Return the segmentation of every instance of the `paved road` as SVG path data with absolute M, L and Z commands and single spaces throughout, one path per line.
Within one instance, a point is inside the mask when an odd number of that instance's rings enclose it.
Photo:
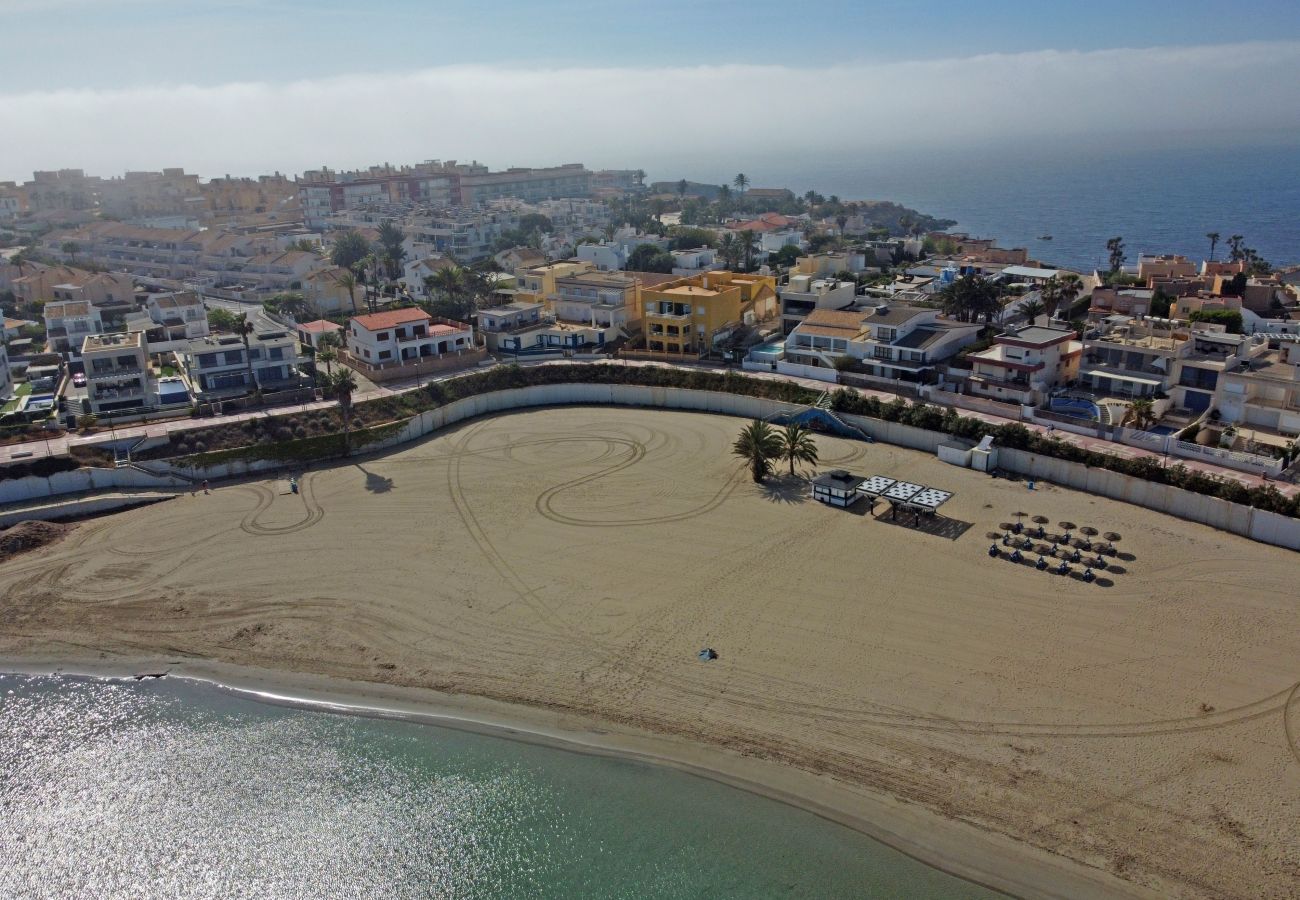
M 25 461 L 46 456 L 65 454 L 70 446 L 83 446 L 109 443 L 127 438 L 164 437 L 172 433 L 221 423 L 290 414 L 331 407 L 335 401 L 319 401 L 311 403 L 238 413 L 203 419 L 183 419 L 124 427 L 87 436 L 69 435 L 0 447 L 0 462 Z M 1130 459 L 1150 457 L 1160 460 L 1164 465 L 1178 465 L 1216 477 L 1234 480 L 1248 487 L 1270 484 L 1288 495 L 1300 494 L 1300 486 L 1271 480 L 1196 460 L 1168 458 L 1161 454 L 1096 437 L 1085 436 L 1054 429 L 1051 433 L 1054 438 L 1093 451 Z M 609 359 L 608 364 L 628 366 L 664 366 L 724 373 L 737 370 L 706 364 L 670 364 L 652 360 Z M 763 379 L 792 382 L 816 391 L 834 390 L 836 386 L 818 380 L 765 372 L 744 372 L 747 376 Z M 1016 423 L 1041 434 L 1048 434 L 1050 427 L 977 411 L 959 410 L 964 415 L 997 425 Z M 358 399 L 395 394 L 417 389 L 416 379 L 384 385 L 372 385 L 373 390 L 358 394 Z M 855 387 L 861 395 L 875 397 L 886 403 L 898 396 L 886 391 Z M 588 360 L 547 360 L 522 364 L 526 367 L 534 366 L 587 364 Z M 457 377 L 468 373 L 461 371 L 419 379 L 420 385 Z

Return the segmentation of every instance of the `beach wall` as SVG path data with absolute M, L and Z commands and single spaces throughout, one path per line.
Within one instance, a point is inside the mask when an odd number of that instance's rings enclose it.
M 750 419 L 797 413 L 807 406 L 742 395 L 680 388 L 614 384 L 571 383 L 507 389 L 461 399 L 412 417 L 392 435 L 366 445 L 360 454 L 385 452 L 474 417 L 530 408 L 567 405 L 605 405 L 700 411 Z M 999 466 L 1004 470 L 1145 507 L 1273 545 L 1300 550 L 1300 520 L 1110 471 L 1024 451 L 999 448 Z M 933 454 L 950 435 L 898 423 L 839 413 L 838 418 L 862 431 L 874 440 Z M 192 479 L 236 477 L 299 468 L 303 463 L 274 460 L 235 460 L 203 468 L 173 466 L 169 468 Z M 101 476 L 134 471 L 124 470 L 85 470 L 25 481 L 54 482 L 94 471 Z M 164 471 L 169 464 L 155 460 L 149 465 Z
M 117 511 L 174 498 L 174 493 L 137 493 L 100 495 L 52 502 L 35 507 L 29 506 L 22 509 L 0 512 L 0 528 L 7 528 L 20 522 L 29 520 L 58 521 Z
M 999 467 L 1035 479 L 1073 488 L 1166 513 L 1179 518 L 1203 524 L 1262 542 L 1300 551 L 1300 520 L 1112 471 L 1014 449 L 999 448 Z
M 31 476 L 0 481 L 0 504 L 27 502 L 36 499 L 108 489 L 181 488 L 188 486 L 186 481 L 167 471 L 152 473 L 133 468 L 82 468 L 70 471 L 55 473 L 47 477 Z

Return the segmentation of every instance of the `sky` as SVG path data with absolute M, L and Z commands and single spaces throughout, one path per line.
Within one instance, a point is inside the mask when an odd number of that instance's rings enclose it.
M 176 165 L 207 176 L 439 159 L 477 159 L 495 167 L 581 161 L 597 167 L 642 167 L 656 177 L 716 168 L 748 154 L 795 158 L 860 151 L 905 155 L 936 145 L 983 147 L 1043 139 L 1189 140 L 1188 135 L 1213 135 L 1216 140 L 1286 140 L 1300 129 L 1300 19 L 1293 0 L 1093 0 L 1089 2 L 906 2 L 902 0 L 657 0 L 570 0 L 443 3 L 431 0 L 0 0 L 0 180 L 24 180 L 36 168 L 78 167 L 98 175 Z

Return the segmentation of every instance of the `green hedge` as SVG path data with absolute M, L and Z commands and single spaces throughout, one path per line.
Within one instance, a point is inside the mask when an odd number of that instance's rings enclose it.
M 340 433 L 253 445 L 186 456 L 177 460 L 180 464 L 196 468 L 205 468 L 237 460 L 268 460 L 288 462 L 308 462 L 345 456 L 344 434 Z M 353 452 L 397 434 L 407 422 L 401 421 L 351 432 L 349 444 Z
M 836 411 L 910 425 L 972 439 L 992 435 L 999 446 L 1092 466 L 1293 517 L 1300 517 L 1300 498 L 1286 496 L 1271 485 L 1247 488 L 1235 480 L 1223 479 L 1189 469 L 1181 464 L 1165 467 L 1159 459 L 1151 456 L 1132 459 L 1091 451 L 1055 437 L 1048 437 L 1017 423 L 994 425 L 981 420 L 962 416 L 955 410 L 922 403 L 907 403 L 900 399 L 884 403 L 873 397 L 864 397 L 850 389 L 839 389 L 832 395 L 832 406 Z

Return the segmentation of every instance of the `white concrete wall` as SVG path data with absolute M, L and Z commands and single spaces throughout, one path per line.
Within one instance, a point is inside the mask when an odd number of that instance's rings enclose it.
M 762 418 L 801 411 L 804 406 L 734 394 L 665 387 L 574 383 L 504 390 L 462 399 L 415 416 L 390 438 L 365 446 L 363 453 L 381 452 L 401 446 L 447 426 L 476 416 L 532 407 L 589 404 L 695 410 L 747 418 Z M 998 448 L 998 464 L 1005 470 L 1157 510 L 1277 546 L 1300 550 L 1300 520 L 1274 514 L 1111 471 L 1018 450 Z M 877 440 L 933 454 L 950 437 L 944 433 L 854 415 L 836 414 L 839 418 Z M 48 479 L 56 490 L 26 495 L 24 499 L 108 486 L 156 486 L 147 474 L 128 469 L 65 472 Z M 175 469 L 195 478 L 219 478 L 273 471 L 293 466 L 271 460 L 239 461 L 199 470 Z M 47 479 L 25 479 L 0 483 L 0 501 L 5 501 L 4 488 L 13 488 L 17 481 L 46 483 Z M 165 463 L 151 462 L 149 466 L 161 468 Z
M 154 503 L 167 498 L 151 497 L 137 497 L 119 495 L 106 497 L 89 497 L 82 500 L 65 501 L 38 510 L 29 508 L 10 512 L 0 512 L 0 527 L 6 528 L 23 521 L 35 519 L 46 521 L 58 521 Z
M 130 468 L 83 468 L 71 471 L 56 473 L 48 477 L 27 476 L 23 478 L 0 480 L 0 504 L 22 502 L 48 497 L 114 488 L 187 487 L 188 483 L 172 474 L 151 474 Z
M 999 463 L 1002 468 L 1024 475 L 1145 507 L 1274 545 L 1300 550 L 1300 520 L 1263 511 L 1212 497 L 1106 470 L 1018 450 L 999 448 Z

